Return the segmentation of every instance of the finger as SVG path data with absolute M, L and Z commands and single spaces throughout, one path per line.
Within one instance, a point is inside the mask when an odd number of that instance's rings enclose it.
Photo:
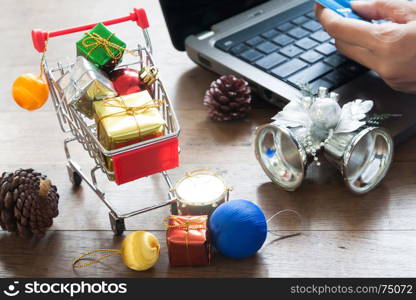
M 402 92 L 414 94 L 416 93 L 416 89 L 415 82 L 400 82 L 388 80 L 384 79 L 385 83 L 389 86 L 394 90 Z
M 316 11 L 317 18 L 323 26 L 330 36 L 331 36 L 338 40 L 342 40 L 351 44 L 354 44 L 358 46 L 373 49 L 377 47 L 379 42 L 372 33 L 375 29 L 375 24 L 359 20 L 349 18 L 345 18 L 328 9 L 324 8 L 323 9 L 318 7 Z
M 320 11 L 324 9 L 324 8 L 323 6 L 318 4 L 318 3 L 315 2 L 314 4 L 314 8 L 315 16 L 317 16 L 319 10 Z
M 416 4 L 407 1 L 401 0 L 377 0 L 373 1 L 353 1 L 351 2 L 353 10 L 365 19 L 372 20 L 386 19 L 398 23 L 407 23 L 413 20 L 416 20 Z
M 339 51 L 346 56 L 370 69 L 377 70 L 379 64 L 379 60 L 376 56 L 371 50 L 338 40 L 336 42 L 336 46 Z

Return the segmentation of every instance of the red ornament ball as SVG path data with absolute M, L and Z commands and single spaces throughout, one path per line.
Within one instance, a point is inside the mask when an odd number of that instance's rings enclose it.
M 117 93 L 121 96 L 130 94 L 142 91 L 142 90 L 139 86 L 140 81 L 138 71 L 130 68 L 120 68 L 113 71 L 109 74 L 110 78 Z

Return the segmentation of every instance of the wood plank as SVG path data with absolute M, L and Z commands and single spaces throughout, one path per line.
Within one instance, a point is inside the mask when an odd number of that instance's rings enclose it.
M 137 4 L 130 1 L 119 1 L 115 7 L 112 0 L 75 0 L 62 3 L 51 0 L 43 0 L 41 6 L 33 6 L 32 0 L 21 0 L 17 6 L 14 0 L 2 0 L 4 12 L 0 26 L 4 39 L 8 41 L 8 48 L 0 48 L 0 53 L 5 59 L 0 70 L 0 78 L 3 83 L 0 94 L 0 171 L 32 166 L 49 175 L 58 186 L 61 195 L 60 214 L 51 230 L 43 240 L 27 242 L 5 232 L 0 232 L 0 276 L 88 277 L 200 277 L 377 276 L 415 276 L 416 221 L 412 212 L 416 210 L 416 138 L 397 148 L 392 168 L 379 188 L 364 196 L 353 195 L 346 189 L 339 173 L 325 163 L 322 167 L 310 166 L 303 186 L 294 193 L 285 192 L 270 182 L 255 160 L 253 152 L 253 133 L 256 127 L 269 121 L 277 111 L 275 107 L 257 103 L 247 119 L 239 122 L 221 123 L 210 121 L 202 102 L 204 92 L 217 76 L 194 65 L 185 54 L 173 50 L 158 2 L 153 0 L 144 0 Z M 232 199 L 248 199 L 260 205 L 268 217 L 280 210 L 290 208 L 299 211 L 303 217 L 302 236 L 273 242 L 270 237 L 265 247 L 254 257 L 243 260 L 228 260 L 219 255 L 212 266 L 201 268 L 169 268 L 162 219 L 169 214 L 168 207 L 126 220 L 129 230 L 152 230 L 162 242 L 162 256 L 156 267 L 150 271 L 141 273 L 130 271 L 121 264 L 118 258 L 111 258 L 103 264 L 74 272 L 70 266 L 71 261 L 82 252 L 101 247 L 119 247 L 121 240 L 109 232 L 108 210 L 85 184 L 80 190 L 73 190 L 67 178 L 63 145 L 64 134 L 59 129 L 51 101 L 37 112 L 26 112 L 16 106 L 11 97 L 11 86 L 15 77 L 25 72 L 37 72 L 40 55 L 33 50 L 29 32 L 34 28 L 53 30 L 125 15 L 136 5 L 146 8 L 151 24 L 150 32 L 162 78 L 173 101 L 182 127 L 181 138 L 181 167 L 170 172 L 173 181 L 180 179 L 186 171 L 208 167 L 222 174 L 229 185 L 233 186 Z M 156 175 L 119 188 L 101 176 L 99 180 L 117 209 L 124 212 L 166 200 L 167 188 L 161 177 Z M 51 40 L 48 56 L 51 62 L 73 56 L 75 52 L 74 44 L 79 35 Z M 132 23 L 114 27 L 131 48 L 137 43 L 138 32 Z M 298 227 L 289 216 L 271 221 L 270 229 L 294 230 Z M 91 169 L 91 160 L 77 144 L 70 151 L 85 170 Z
M 183 151 L 184 161 L 180 168 L 170 171 L 171 177 L 174 182 L 180 179 L 185 172 L 204 167 L 208 167 L 222 173 L 228 184 L 234 187 L 231 199 L 246 199 L 257 202 L 268 216 L 279 210 L 287 208 L 295 209 L 301 213 L 304 219 L 304 229 L 315 230 L 376 230 L 407 230 L 416 228 L 416 221 L 409 212 L 416 209 L 414 195 L 416 191 L 415 178 L 416 163 L 395 163 L 384 182 L 375 191 L 363 196 L 357 196 L 347 190 L 339 174 L 328 166 L 319 168 L 315 166 L 309 170 L 306 181 L 298 191 L 291 193 L 283 191 L 269 181 L 250 153 L 244 153 L 245 149 L 240 147 L 223 149 L 219 152 L 240 153 L 240 160 L 236 159 L 237 155 L 230 162 L 224 163 L 222 155 L 211 154 L 202 146 Z M 76 229 L 80 230 L 109 229 L 107 209 L 85 183 L 80 190 L 74 191 L 67 177 L 66 169 L 63 163 L 56 164 L 30 164 L 50 176 L 58 187 L 61 196 L 60 205 L 60 216 L 56 219 L 55 229 Z M 99 177 L 100 184 L 107 193 L 108 198 L 121 213 L 158 203 L 167 199 L 167 187 L 160 174 L 119 187 L 108 182 L 104 176 Z M 161 221 L 169 212 L 168 208 L 129 219 L 127 223 L 129 229 L 160 229 L 162 225 Z M 0 170 L 13 170 L 24 165 L 20 164 L 0 164 Z M 207 158 L 198 163 L 192 163 L 192 157 L 197 161 L 203 152 Z
M 33 276 L 48 277 L 342 277 L 347 276 L 364 277 L 414 277 L 416 273 L 416 233 L 405 231 L 337 231 L 305 232 L 298 236 L 281 240 L 275 240 L 275 236 L 269 234 L 265 244 L 257 255 L 244 259 L 229 259 L 217 254 L 209 267 L 169 267 L 164 231 L 153 232 L 158 238 L 161 244 L 161 256 L 154 268 L 144 272 L 135 272 L 124 266 L 119 257 L 108 258 L 101 263 L 86 268 L 73 270 L 71 266 L 73 260 L 83 252 L 98 248 L 119 248 L 122 238 L 113 238 L 110 231 L 52 231 L 45 238 L 37 242 L 28 242 L 4 233 L 0 233 L 0 276 L 27 277 Z M 288 232 L 279 232 L 284 235 Z

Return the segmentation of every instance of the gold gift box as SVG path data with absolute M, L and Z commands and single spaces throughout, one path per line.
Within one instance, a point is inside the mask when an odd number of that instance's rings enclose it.
M 105 149 L 110 150 L 119 148 L 145 140 L 147 138 L 156 137 L 162 135 L 166 123 L 159 111 L 160 104 L 162 104 L 160 100 L 154 100 L 147 91 L 140 92 L 118 97 L 111 98 L 100 101 L 93 102 L 95 113 L 98 139 Z M 106 159 L 108 169 L 112 172 L 112 164 L 111 159 Z

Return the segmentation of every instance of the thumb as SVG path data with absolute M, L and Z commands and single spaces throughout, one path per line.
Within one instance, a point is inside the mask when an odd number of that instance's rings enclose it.
M 366 19 L 371 20 L 377 20 L 384 19 L 392 21 L 396 23 L 404 24 L 414 20 L 416 20 L 416 4 L 409 2 L 405 0 L 377 0 L 373 1 L 351 1 L 352 9 L 361 16 Z

